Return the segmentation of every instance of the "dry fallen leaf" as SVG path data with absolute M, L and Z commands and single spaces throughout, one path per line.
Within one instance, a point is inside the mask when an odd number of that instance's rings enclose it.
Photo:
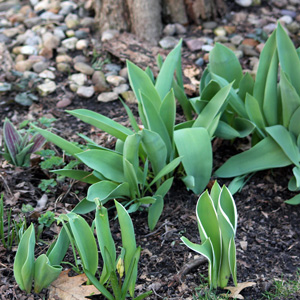
M 49 288 L 50 293 L 49 294 L 49 300 L 87 300 L 86 296 L 95 295 L 101 293 L 92 285 L 83 285 L 87 280 L 86 274 L 82 274 L 72 277 L 68 277 L 69 269 L 61 273 L 57 280 L 52 283 Z
M 223 294 L 221 295 L 226 296 L 229 298 L 238 299 L 243 299 L 245 298 L 241 295 L 240 294 L 241 291 L 247 287 L 255 286 L 257 284 L 253 282 L 245 282 L 243 283 L 237 283 L 239 284 L 235 287 L 236 286 L 230 287 L 224 287 L 224 289 L 226 289 L 230 291 L 231 293 L 229 295 Z

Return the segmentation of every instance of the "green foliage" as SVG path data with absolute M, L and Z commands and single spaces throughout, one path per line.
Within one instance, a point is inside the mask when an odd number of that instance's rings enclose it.
M 51 192 L 51 188 L 53 188 L 57 186 L 57 183 L 55 179 L 51 178 L 52 179 L 42 179 L 40 184 L 38 186 L 41 190 L 47 193 L 50 193 Z
M 0 201 L 0 240 L 2 243 L 3 247 L 9 250 L 11 250 L 13 246 L 18 245 L 23 234 L 27 227 L 25 216 L 22 220 L 21 218 L 19 221 L 12 219 L 12 209 L 7 209 L 5 212 L 3 198 L 3 194 L 1 194 Z
M 55 214 L 53 212 L 49 211 L 45 212 L 47 213 L 41 215 L 38 219 L 39 224 L 43 225 L 47 227 L 50 227 L 51 225 L 55 220 Z
M 213 186 L 210 195 L 206 190 L 199 198 L 196 209 L 196 213 L 199 231 L 202 244 L 200 245 L 191 242 L 183 236 L 181 239 L 185 245 L 191 249 L 201 254 L 207 258 L 209 263 L 209 282 L 211 288 L 225 287 L 227 284 L 231 273 L 235 285 L 237 285 L 236 272 L 236 251 L 234 238 L 235 236 L 237 224 L 237 213 L 235 203 L 229 190 L 223 185 L 222 190 L 216 181 Z
M 268 300 L 277 299 L 289 299 L 291 300 L 300 295 L 300 269 L 298 269 L 295 276 L 296 280 L 284 280 L 284 278 L 274 280 L 274 284 L 272 288 L 268 291 L 263 294 L 263 299 L 270 299 Z
M 216 45 L 211 54 L 208 69 L 201 80 L 201 89 L 202 95 L 227 83 L 235 81 L 229 95 L 229 106 L 226 108 L 216 131 L 216 135 L 230 138 L 230 131 L 236 130 L 238 126 L 244 130 L 247 122 L 255 125 L 255 130 L 252 136 L 252 148 L 231 158 L 215 172 L 218 177 L 228 177 L 239 176 L 266 169 L 294 165 L 293 174 L 288 186 L 291 191 L 300 191 L 300 154 L 299 150 L 300 138 L 299 118 L 300 114 L 300 86 L 299 82 L 300 70 L 300 59 L 298 53 L 288 35 L 279 22 L 277 28 L 269 37 L 261 54 L 255 82 L 248 75 L 242 75 L 240 64 L 232 51 L 221 45 Z M 286 202 L 293 204 L 300 204 L 300 198 L 298 195 Z M 239 123 L 232 123 L 235 117 L 239 117 Z
M 23 167 L 29 167 L 30 163 L 30 158 L 31 154 L 36 152 L 45 144 L 46 140 L 42 135 L 38 134 L 31 136 L 29 132 L 27 132 L 23 135 L 15 129 L 11 122 L 7 118 L 4 122 L 3 130 L 4 144 L 4 152 L 0 154 L 2 154 L 6 160 L 16 166 Z
M 34 281 L 34 292 L 39 293 L 42 289 L 47 287 L 56 279 L 57 279 L 62 270 L 60 265 L 62 258 L 65 256 L 69 243 L 67 235 L 63 239 L 59 239 L 63 231 L 60 234 L 55 244 L 51 246 L 47 254 L 48 255 L 42 254 L 35 260 L 34 254 L 35 246 L 35 231 L 32 223 L 22 236 L 15 258 L 14 265 L 14 276 L 21 290 L 31 293 L 32 284 Z M 51 260 L 48 258 L 51 257 Z

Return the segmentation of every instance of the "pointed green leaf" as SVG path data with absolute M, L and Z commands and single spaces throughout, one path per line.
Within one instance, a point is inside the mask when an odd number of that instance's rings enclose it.
M 251 95 L 253 94 L 254 82 L 254 80 L 251 75 L 247 72 L 246 73 L 241 80 L 239 85 L 239 89 L 238 94 L 241 99 L 245 101 L 246 95 L 247 93 Z
M 47 256 L 43 254 L 39 256 L 35 262 L 34 267 L 34 292 L 36 293 L 40 293 L 43 288 L 47 288 L 53 281 L 57 279 L 60 274 L 62 270 L 62 267 L 58 265 L 51 265 L 49 260 Z
M 267 127 L 266 130 L 270 135 L 277 143 L 281 148 L 286 155 L 295 165 L 299 166 L 300 154 L 299 150 L 297 146 L 295 137 L 284 127 L 281 125 L 274 125 L 276 126 Z
M 162 102 L 159 112 L 160 116 L 164 123 L 169 135 L 172 140 L 173 137 L 174 127 L 175 123 L 176 111 L 176 103 L 174 94 L 173 89 L 166 95 L 166 96 Z
M 285 201 L 285 203 L 287 203 L 291 205 L 299 205 L 300 203 L 300 194 L 299 194 L 295 196 L 290 199 Z
M 161 195 L 157 195 L 155 196 L 156 202 L 151 205 L 148 212 L 148 224 L 150 231 L 154 230 L 155 227 L 162 213 L 164 205 L 164 200 L 162 196 Z
M 68 113 L 78 118 L 83 121 L 96 127 L 124 141 L 129 134 L 130 136 L 133 132 L 128 128 L 116 122 L 111 119 L 93 111 L 92 111 L 85 109 L 77 109 L 75 110 L 69 111 L 67 110 Z
M 90 227 L 84 219 L 80 216 L 74 213 L 68 213 L 67 216 L 69 220 L 69 224 L 75 241 L 76 247 L 79 253 L 84 268 L 86 269 L 94 275 L 98 268 L 98 251 L 94 235 Z
M 286 156 L 281 148 L 271 137 L 267 137 L 250 149 L 246 151 L 236 155 L 232 157 L 223 164 L 214 174 L 218 177 L 225 177 L 225 178 L 238 176 L 246 174 L 257 171 L 287 166 L 293 162 Z
M 209 57 L 209 65 L 208 67 L 210 72 L 216 74 L 221 77 L 225 78 L 229 82 L 233 82 L 233 88 L 239 88 L 239 83 L 243 76 L 242 69 L 240 63 L 233 51 L 221 44 L 217 43 L 211 51 Z
M 80 153 L 76 155 L 84 164 L 100 173 L 105 177 L 110 180 L 118 182 L 124 182 L 125 180 L 123 172 L 123 159 L 122 155 L 116 153 L 103 150 L 87 150 L 87 151 Z
M 90 172 L 85 171 L 81 170 L 64 169 L 60 169 L 58 170 L 52 170 L 51 172 L 56 174 L 62 176 L 68 177 L 79 181 L 84 182 L 91 184 L 97 183 L 100 180 L 96 177 Z
M 155 87 L 159 95 L 161 100 L 164 99 L 167 94 L 170 90 L 171 88 L 175 70 L 177 65 L 177 63 L 181 55 L 181 49 L 182 39 L 178 44 L 169 54 L 164 62 L 157 78 L 156 81 Z
M 195 185 L 192 189 L 194 193 L 198 194 L 202 192 L 208 183 L 210 179 L 212 170 L 212 151 L 210 137 L 206 129 L 198 127 L 200 128 L 188 128 L 175 131 L 174 135 L 174 139 L 179 155 L 182 156 L 182 163 L 185 171 L 188 176 L 193 176 L 195 179 Z
M 296 137 L 300 136 L 300 121 L 299 123 L 300 117 L 300 105 L 294 112 L 290 119 L 290 122 L 288 127 L 289 131 L 295 135 L 295 137 Z
M 73 156 L 74 156 L 79 153 L 83 152 L 83 150 L 72 143 L 67 141 L 64 139 L 46 130 L 40 128 L 32 124 L 30 125 L 43 136 L 47 139 L 47 141 L 54 143 L 57 146 L 69 154 Z
M 159 95 L 153 84 L 152 80 L 149 77 L 143 70 L 129 61 L 127 61 L 127 65 L 129 81 L 132 89 L 133 90 L 138 101 L 138 102 L 142 102 L 141 96 L 141 92 L 142 93 L 146 95 L 150 98 L 152 102 L 155 107 L 159 107 L 161 103 L 161 100 Z

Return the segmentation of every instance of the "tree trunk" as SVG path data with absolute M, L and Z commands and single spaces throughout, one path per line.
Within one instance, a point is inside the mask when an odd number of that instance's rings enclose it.
M 100 32 L 110 29 L 116 29 L 120 31 L 129 31 L 135 34 L 138 38 L 156 44 L 161 36 L 163 24 L 174 23 L 178 23 L 186 25 L 190 23 L 201 24 L 201 20 L 206 20 L 215 18 L 219 14 L 224 14 L 226 10 L 226 6 L 223 0 L 161 0 L 135 0 L 87 0 L 86 7 L 89 3 L 95 11 L 95 17 L 97 21 Z

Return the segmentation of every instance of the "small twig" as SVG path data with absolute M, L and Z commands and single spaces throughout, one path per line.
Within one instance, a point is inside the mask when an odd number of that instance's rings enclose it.
M 2 178 L 4 185 L 5 188 L 7 192 L 12 199 L 13 195 L 13 194 L 10 189 L 8 184 L 7 183 L 7 182 L 4 177 L 0 174 L 1 179 Z
M 157 233 L 162 227 L 169 224 L 169 221 L 168 220 L 165 222 L 154 231 L 144 236 L 144 237 L 148 237 L 153 235 Z
M 189 262 L 185 264 L 179 272 L 174 276 L 174 280 L 178 282 L 180 282 L 182 277 L 191 271 L 192 269 L 197 267 L 207 262 L 207 259 L 203 256 L 200 257 Z

